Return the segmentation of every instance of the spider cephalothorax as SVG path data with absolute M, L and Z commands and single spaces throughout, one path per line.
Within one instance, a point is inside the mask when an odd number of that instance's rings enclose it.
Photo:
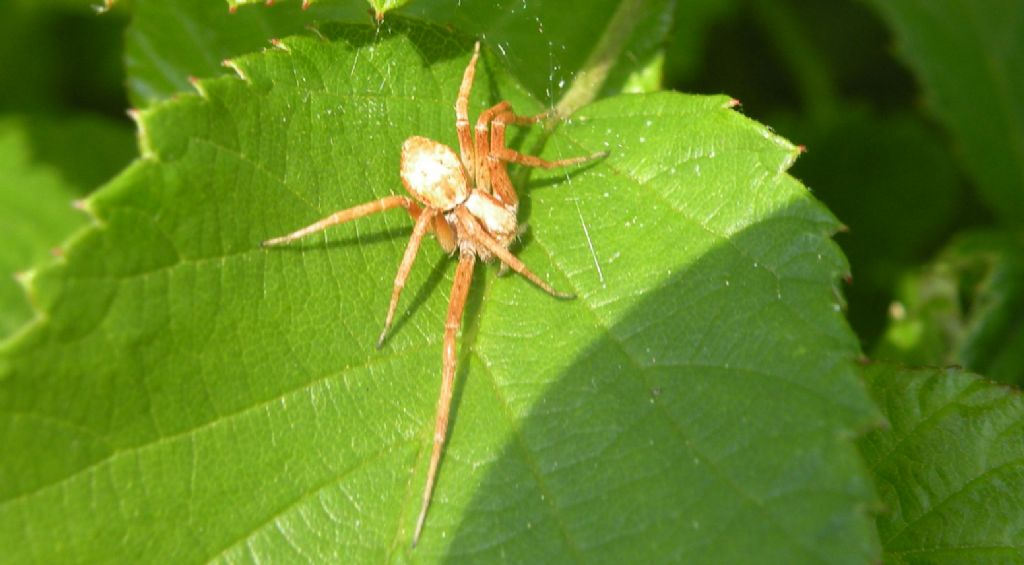
M 284 236 L 264 241 L 263 246 L 283 244 L 334 225 L 396 207 L 404 207 L 416 223 L 398 270 L 384 326 L 377 345 L 381 346 L 391 325 L 401 292 L 425 234 L 432 231 L 446 252 L 460 254 L 449 305 L 444 336 L 441 391 L 439 396 L 432 451 L 420 512 L 413 537 L 413 545 L 418 540 L 426 515 L 446 434 L 455 375 L 456 357 L 455 344 L 476 259 L 487 261 L 495 258 L 553 296 L 571 299 L 571 294 L 559 293 L 532 272 L 507 249 L 518 233 L 517 213 L 518 197 L 506 171 L 507 163 L 547 168 L 571 165 L 602 157 L 605 153 L 551 161 L 520 153 L 505 146 L 505 128 L 508 124 L 527 125 L 541 120 L 546 114 L 529 117 L 515 115 L 507 101 L 500 102 L 480 114 L 472 130 L 468 116 L 468 103 L 479 53 L 479 41 L 464 74 L 455 107 L 460 154 L 439 142 L 420 136 L 410 137 L 403 143 L 400 172 L 403 183 L 411 196 L 390 196 L 337 212 L 311 225 Z

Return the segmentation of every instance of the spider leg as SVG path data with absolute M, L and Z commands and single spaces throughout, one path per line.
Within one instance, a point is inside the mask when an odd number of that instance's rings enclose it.
M 457 207 L 456 213 L 460 221 L 460 233 L 464 233 L 467 238 L 482 246 L 504 264 L 521 275 L 552 296 L 563 299 L 575 299 L 575 294 L 556 291 L 553 287 L 535 274 L 520 260 L 490 236 L 479 224 L 469 211 L 462 207 Z
M 497 175 L 508 176 L 502 171 L 495 171 L 493 165 L 488 157 L 493 147 L 504 146 L 504 126 L 508 123 L 519 125 L 528 125 L 544 119 L 548 114 L 544 113 L 533 116 L 518 116 L 511 111 L 511 104 L 507 101 L 503 101 L 480 113 L 475 128 L 475 173 L 476 187 L 485 190 L 488 194 L 492 193 L 492 184 L 491 177 Z M 500 128 L 499 136 L 501 141 L 496 146 L 495 141 L 495 130 L 491 127 L 496 119 L 501 121 L 497 124 Z M 507 200 L 502 197 L 502 201 L 514 206 L 518 204 L 518 199 Z M 490 131 L 490 143 L 487 139 Z
M 491 194 L 490 169 L 485 161 L 489 151 L 488 140 L 489 123 L 497 113 L 507 111 L 510 105 L 507 101 L 503 101 L 482 112 L 478 117 L 475 128 L 474 168 L 475 178 L 475 186 L 487 193 Z
M 455 105 L 456 115 L 456 127 L 459 141 L 461 162 L 469 177 L 472 178 L 474 174 L 474 158 L 472 134 L 468 114 L 468 107 L 471 90 L 475 74 L 475 67 L 479 56 L 480 44 L 478 40 L 474 47 L 474 52 L 464 74 Z
M 339 211 L 310 225 L 289 234 L 262 242 L 260 246 L 267 247 L 285 244 L 310 234 L 324 230 L 329 227 L 375 213 L 398 207 L 404 207 L 415 220 L 420 216 L 421 210 L 413 199 L 403 196 L 390 196 L 378 200 L 356 206 L 345 210 Z
M 438 214 L 435 218 L 434 224 L 432 229 L 438 242 L 447 254 L 452 255 L 456 249 L 457 245 L 456 236 L 451 227 L 447 222 L 443 214 Z
M 598 152 L 587 156 L 574 157 L 553 161 L 549 161 L 533 155 L 526 155 L 505 146 L 505 128 L 507 124 L 529 124 L 543 118 L 546 114 L 530 117 L 524 117 L 518 116 L 509 111 L 497 115 L 491 125 L 491 145 L 489 154 L 493 171 L 495 161 L 511 162 L 532 167 L 553 168 L 577 164 L 607 156 L 607 151 Z
M 433 209 L 427 209 L 418 217 L 395 278 L 389 307 L 382 332 L 377 343 L 377 348 L 380 349 L 391 326 L 401 293 L 403 289 L 414 262 L 423 237 L 431 227 L 437 212 Z
M 519 116 L 510 111 L 504 111 L 494 116 L 490 128 L 490 147 L 486 150 L 489 181 L 495 196 L 503 202 L 512 206 L 518 206 L 518 197 L 507 171 L 504 162 L 513 162 L 530 166 L 539 166 L 549 168 L 574 164 L 605 156 L 603 152 L 584 157 L 570 158 L 552 162 L 535 157 L 519 153 L 505 146 L 505 129 L 508 124 L 523 125 L 532 124 L 549 116 L 547 112 L 530 117 Z M 481 143 L 478 137 L 478 148 Z
M 421 509 L 416 525 L 413 537 L 413 547 L 418 542 L 425 520 L 430 501 L 442 450 L 445 440 L 456 372 L 456 339 L 461 323 L 476 258 L 472 252 L 462 251 L 451 293 L 445 328 L 444 340 L 442 381 L 436 415 L 433 442 L 426 483 L 423 494 Z
M 515 239 L 521 238 L 526 232 L 528 228 L 527 224 L 519 224 L 516 229 Z M 499 267 L 497 274 L 498 277 L 502 277 L 506 276 L 509 270 L 509 267 L 506 263 L 502 262 Z
M 533 155 L 525 155 L 509 148 L 502 148 L 497 151 L 492 153 L 493 156 L 502 161 L 515 163 L 530 167 L 551 168 L 555 168 L 577 164 L 605 157 L 610 153 L 606 151 L 597 152 L 590 155 L 561 159 L 553 161 L 549 161 Z

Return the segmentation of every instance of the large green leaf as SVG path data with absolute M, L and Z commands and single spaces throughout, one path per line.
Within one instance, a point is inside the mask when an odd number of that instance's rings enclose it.
M 1019 226 L 1024 220 L 1024 4 L 1018 0 L 952 0 L 941 2 L 926 0 L 873 0 L 874 4 L 893 29 L 897 37 L 899 49 L 920 78 L 931 106 L 956 135 L 967 166 L 993 211 L 1005 221 Z
M 234 61 L 240 75 L 198 82 L 200 94 L 179 97 L 140 114 L 143 158 L 87 201 L 99 224 L 68 248 L 66 262 L 40 271 L 33 280 L 44 318 L 0 353 L 0 428 L 8 455 L 0 459 L 0 544 L 14 561 L 380 561 L 401 556 L 427 561 L 653 560 L 863 563 L 879 556 L 873 526 L 864 509 L 874 498 L 851 436 L 877 417 L 852 367 L 858 347 L 843 319 L 836 281 L 848 267 L 829 237 L 838 222 L 786 172 L 799 150 L 731 109 L 729 98 L 665 94 L 617 97 L 585 108 L 549 138 L 543 153 L 552 158 L 609 149 L 612 155 L 599 163 L 535 176 L 523 192 L 528 235 L 515 251 L 537 273 L 580 298 L 558 302 L 516 276 L 497 280 L 489 267 L 476 272 L 462 335 L 452 428 L 423 538 L 415 551 L 409 545 L 431 440 L 451 263 L 436 245 L 425 245 L 409 282 L 393 335 L 379 352 L 374 346 L 410 225 L 402 212 L 366 218 L 287 248 L 260 249 L 257 243 L 345 207 L 402 191 L 397 172 L 400 144 L 410 134 L 426 135 L 455 146 L 452 104 L 472 41 L 416 25 L 396 34 L 371 28 L 325 27 L 323 39 L 292 37 L 275 50 Z M 479 71 L 471 109 L 507 98 L 524 114 L 542 109 L 488 52 Z
M 970 563 L 1018 563 L 1024 560 L 1024 455 L 1024 404 L 1019 393 L 958 370 L 909 370 L 878 363 L 864 370 L 873 397 L 882 407 L 891 427 L 871 432 L 859 442 L 873 473 L 885 507 L 877 521 L 887 563 L 965 564 Z
M 76 195 L 75 187 L 61 176 L 55 168 L 33 161 L 30 139 L 30 129 L 23 120 L 10 118 L 0 119 L 0 223 L 3 227 L 4 241 L 0 248 L 0 338 L 6 336 L 32 317 L 32 312 L 24 291 L 15 279 L 16 274 L 28 271 L 35 264 L 49 257 L 64 238 L 87 220 L 84 215 L 72 209 L 71 204 Z

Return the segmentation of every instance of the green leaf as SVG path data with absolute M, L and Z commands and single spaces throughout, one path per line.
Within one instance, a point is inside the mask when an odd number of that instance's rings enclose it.
M 895 32 L 900 52 L 920 78 L 930 105 L 956 136 L 967 167 L 993 212 L 1006 222 L 1019 226 L 1024 220 L 1024 59 L 1021 55 L 1024 51 L 1024 4 L 1016 0 L 992 0 L 981 2 L 970 0 L 935 2 L 928 0 L 874 0 L 873 3 Z
M 479 0 L 417 0 L 388 15 L 378 24 L 383 34 L 407 18 L 430 22 L 480 38 L 500 52 L 504 64 L 539 99 L 549 102 L 558 99 L 573 83 L 581 69 L 598 67 L 610 74 L 601 78 L 606 94 L 620 92 L 633 76 L 637 63 L 650 64 L 658 58 L 672 20 L 672 0 L 537 0 L 509 5 Z M 267 47 L 269 39 L 297 33 L 320 21 L 370 22 L 365 0 L 329 0 L 314 3 L 308 10 L 300 10 L 298 2 L 279 2 L 272 6 L 247 6 L 230 15 L 219 3 L 208 0 L 137 0 L 134 19 L 127 35 L 126 60 L 133 103 L 143 106 L 181 91 L 189 91 L 189 77 L 207 77 L 225 73 L 220 61 Z M 609 43 L 622 43 L 614 50 L 603 49 Z M 344 75 L 350 69 L 335 69 Z
M 191 91 L 190 77 L 212 77 L 231 72 L 221 64 L 225 60 L 268 47 L 271 39 L 303 32 L 319 20 L 367 21 L 366 1 L 352 0 L 336 5 L 314 7 L 308 10 L 301 10 L 297 2 L 281 2 L 268 7 L 260 0 L 259 5 L 243 8 L 232 14 L 221 2 L 206 0 L 134 0 L 132 20 L 125 37 L 125 64 L 128 77 L 128 91 L 133 104 L 143 107 L 181 91 Z
M 1005 383 L 1024 384 L 1024 250 L 1024 235 L 999 231 L 975 231 L 962 234 L 930 265 L 922 271 L 905 278 L 892 310 L 894 317 L 875 353 L 876 358 L 914 364 L 937 365 L 956 364 L 985 374 L 990 378 Z
M 410 0 L 368 0 L 374 11 L 376 19 L 382 20 L 387 12 L 401 7 L 410 2 Z
M 376 19 L 381 20 L 387 12 L 394 10 L 410 2 L 410 0 L 358 0 L 362 5 L 364 12 L 369 7 L 375 15 Z M 338 4 L 352 4 L 353 0 L 303 0 L 302 7 L 304 10 L 313 7 L 320 7 L 325 5 Z M 236 11 L 239 7 L 247 5 L 273 5 L 274 1 L 267 2 L 267 0 L 227 0 L 228 5 L 232 11 Z
M 848 267 L 829 237 L 838 222 L 786 172 L 799 150 L 731 109 L 730 98 L 664 94 L 616 97 L 583 109 L 549 138 L 542 153 L 550 159 L 610 149 L 607 160 L 535 176 L 523 186 L 520 219 L 530 227 L 516 254 L 555 287 L 579 294 L 576 301 L 556 301 L 518 277 L 496 278 L 492 267 L 477 270 L 459 345 L 459 367 L 451 431 L 421 544 L 409 547 L 432 436 L 452 261 L 435 245 L 424 245 L 406 288 L 394 332 L 381 351 L 373 348 L 410 228 L 404 213 L 386 213 L 341 226 L 287 248 L 259 249 L 258 243 L 346 207 L 403 191 L 397 174 L 401 141 L 415 133 L 457 146 L 452 105 L 473 40 L 414 25 L 398 34 L 370 27 L 327 27 L 324 39 L 289 37 L 275 50 L 235 60 L 239 76 L 198 82 L 198 91 L 141 113 L 143 158 L 87 201 L 99 224 L 68 249 L 66 263 L 42 270 L 33 281 L 45 321 L 0 351 L 0 431 L 12 456 L 0 458 L 0 543 L 15 561 L 382 561 L 402 558 L 426 561 L 741 561 L 862 563 L 879 557 L 873 526 L 863 510 L 874 498 L 851 437 L 877 416 L 855 374 L 856 341 L 844 322 L 836 280 Z M 486 52 L 471 101 L 473 114 L 502 98 L 526 115 L 544 107 L 501 69 L 504 60 Z
M 32 160 L 29 129 L 23 121 L 7 118 L 0 121 L 0 223 L 4 231 L 4 243 L 0 247 L 0 337 L 5 337 L 31 318 L 33 313 L 26 299 L 24 290 L 15 279 L 15 275 L 48 258 L 61 241 L 75 229 L 85 223 L 84 215 L 72 209 L 71 204 L 76 191 L 51 167 L 37 163 Z
M 860 440 L 861 449 L 874 475 L 885 509 L 878 517 L 878 528 L 885 551 L 885 562 L 895 564 L 915 563 L 950 564 L 985 563 L 1016 563 L 1024 559 L 1024 417 L 1024 402 L 1018 392 L 992 384 L 977 376 L 954 369 L 909 370 L 882 364 L 868 366 L 864 371 L 872 395 L 882 407 L 891 426 L 868 434 Z

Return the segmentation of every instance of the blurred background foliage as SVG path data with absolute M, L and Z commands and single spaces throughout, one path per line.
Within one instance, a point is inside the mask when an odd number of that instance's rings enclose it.
M 1004 383 L 1020 384 L 1024 378 L 1024 246 L 1017 207 L 1024 209 L 1020 175 L 1021 147 L 997 141 L 1021 136 L 1021 96 L 1008 106 L 999 102 L 1024 79 L 999 75 L 1024 64 L 1013 22 L 981 21 L 994 32 L 976 39 L 959 23 L 1006 10 L 960 6 L 958 19 L 940 20 L 935 13 L 913 13 L 929 2 L 849 0 L 677 0 L 670 38 L 660 56 L 642 55 L 662 72 L 662 88 L 701 93 L 726 93 L 743 101 L 742 111 L 808 149 L 792 170 L 849 228 L 835 238 L 850 260 L 851 274 L 846 290 L 849 319 L 868 357 L 922 365 L 961 365 Z M 185 25 L 163 13 L 171 3 L 143 0 L 121 3 L 100 16 L 90 0 L 0 0 L 0 223 L 12 227 L 0 253 L 0 334 L 9 334 L 32 315 L 12 274 L 23 272 L 48 255 L 86 219 L 71 211 L 69 202 L 105 182 L 136 154 L 133 125 L 124 110 L 188 87 L 187 77 L 147 76 L 145 66 L 175 62 L 158 58 L 133 36 L 136 26 Z M 282 1 L 271 8 L 247 5 L 230 15 L 224 2 L 202 0 L 211 28 L 193 30 L 221 50 L 197 62 L 199 76 L 220 73 L 220 59 L 263 47 L 265 38 L 297 31 L 317 17 L 361 18 L 365 10 L 327 2 L 300 13 L 296 2 Z M 430 0 L 418 0 L 403 8 L 411 15 L 431 13 Z M 1000 59 L 971 85 L 961 75 L 974 77 L 982 61 Z M 650 88 L 651 75 L 620 81 L 620 85 Z M 924 29 L 906 25 L 908 21 L 924 22 Z M 288 15 L 270 19 L 270 10 Z

